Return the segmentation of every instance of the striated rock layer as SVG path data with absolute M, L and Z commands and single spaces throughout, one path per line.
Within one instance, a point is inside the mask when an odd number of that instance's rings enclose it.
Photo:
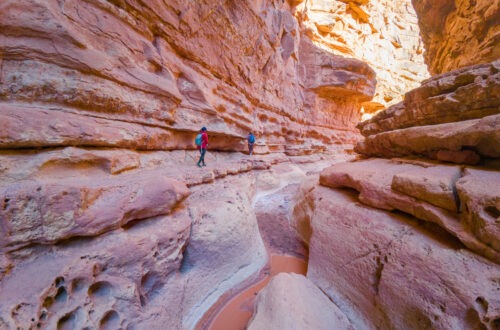
M 321 151 L 333 144 L 353 143 L 357 137 L 354 125 L 359 120 L 361 103 L 372 98 L 375 86 L 375 73 L 363 62 L 330 54 L 314 45 L 304 36 L 286 4 L 270 3 L 235 3 L 223 1 L 195 2 L 171 1 L 167 4 L 161 1 L 138 4 L 133 1 L 16 1 L 8 0 L 0 3 L 0 82 L 0 115 L 2 119 L 1 148 L 60 146 L 108 146 L 141 149 L 179 149 L 192 148 L 192 133 L 206 125 L 212 134 L 211 147 L 220 150 L 244 150 L 244 138 L 250 129 L 258 136 L 258 152 L 283 151 L 295 154 Z
M 179 1 L 29 0 L 9 0 L 0 2 L 0 297 L 0 328 L 117 329 L 152 328 L 193 329 L 220 298 L 255 279 L 268 260 L 252 203 L 256 179 L 249 171 L 267 169 L 274 164 L 290 160 L 286 157 L 349 150 L 360 137 L 355 125 L 360 118 L 361 104 L 374 97 L 376 74 L 365 62 L 329 53 L 312 44 L 284 2 Z M 210 138 L 206 169 L 194 166 L 199 155 L 193 143 L 196 131 L 206 125 Z M 246 135 L 251 130 L 257 135 L 256 153 L 269 156 L 247 158 L 239 152 L 246 151 Z M 300 255 L 308 253 L 289 228 L 290 241 Z
M 500 5 L 499 1 L 481 0 L 470 1 L 462 0 L 411 0 L 417 13 L 422 38 L 425 45 L 425 51 L 424 56 L 430 72 L 434 75 L 454 70 L 466 66 L 494 61 L 500 58 Z
M 421 86 L 406 93 L 404 101 L 379 113 L 372 118 L 357 124 L 362 134 L 367 136 L 387 131 L 417 126 L 434 125 L 480 118 L 500 113 L 500 59 L 491 63 L 472 66 L 435 76 L 423 82 Z
M 404 101 L 379 113 L 371 119 L 360 123 L 358 127 L 366 138 L 357 145 L 356 151 L 369 156 L 392 157 L 412 155 L 456 163 L 476 164 L 483 160 L 500 158 L 500 60 L 489 63 L 467 67 L 436 76 L 423 82 L 422 86 L 407 93 Z
M 411 215 L 421 220 L 428 221 L 436 224 L 458 239 L 470 249 L 500 264 L 500 241 L 497 234 L 500 229 L 495 216 L 500 213 L 497 208 L 500 194 L 500 175 L 497 171 L 474 169 L 468 169 L 464 172 L 457 166 L 450 166 L 421 162 L 411 162 L 377 159 L 371 159 L 363 161 L 334 165 L 321 173 L 320 180 L 321 184 L 332 188 L 345 187 L 352 188 L 360 192 L 359 200 L 363 203 L 376 208 L 401 211 Z

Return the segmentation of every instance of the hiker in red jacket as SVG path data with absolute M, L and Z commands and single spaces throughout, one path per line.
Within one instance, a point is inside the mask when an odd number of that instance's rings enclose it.
M 206 126 L 201 129 L 201 143 L 200 150 L 201 154 L 199 160 L 197 164 L 198 167 L 206 166 L 204 159 L 205 154 L 208 146 L 208 138 Z

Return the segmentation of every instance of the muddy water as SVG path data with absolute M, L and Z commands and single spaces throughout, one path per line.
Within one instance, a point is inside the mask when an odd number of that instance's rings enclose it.
M 279 255 L 271 255 L 271 269 L 264 279 L 240 292 L 227 303 L 222 308 L 216 315 L 208 327 L 209 330 L 236 330 L 245 329 L 254 311 L 254 304 L 257 293 L 264 288 L 274 275 L 283 272 L 291 272 L 305 275 L 307 271 L 307 265 L 306 261 L 295 257 Z

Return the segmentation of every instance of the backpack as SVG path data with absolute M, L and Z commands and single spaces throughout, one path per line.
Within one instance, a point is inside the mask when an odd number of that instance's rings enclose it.
M 254 135 L 250 135 L 248 138 L 248 142 L 251 143 L 255 143 L 255 136 Z
M 200 133 L 196 136 L 195 141 L 196 146 L 201 146 L 202 142 L 202 134 Z

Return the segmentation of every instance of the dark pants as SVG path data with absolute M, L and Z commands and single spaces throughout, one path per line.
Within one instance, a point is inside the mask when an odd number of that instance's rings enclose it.
M 199 166 L 201 162 L 204 166 L 205 165 L 204 156 L 205 158 L 206 150 L 208 149 L 204 148 L 201 148 L 200 151 L 201 155 L 197 164 L 199 165 L 197 166 Z
M 253 153 L 254 143 L 248 143 L 249 154 L 251 155 Z

